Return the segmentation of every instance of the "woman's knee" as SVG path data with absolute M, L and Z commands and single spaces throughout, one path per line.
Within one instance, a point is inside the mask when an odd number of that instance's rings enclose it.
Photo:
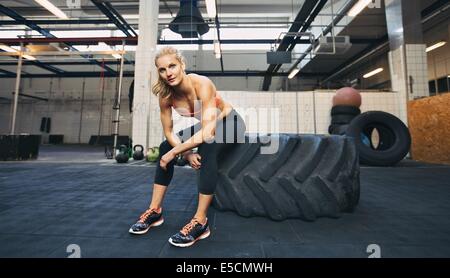
M 216 186 L 216 182 L 212 183 L 204 184 L 199 184 L 198 188 L 198 192 L 204 195 L 213 195 L 215 192 Z
M 172 148 L 172 147 L 168 141 L 166 140 L 165 140 L 160 144 L 159 148 L 159 152 L 160 154 L 164 154 L 171 150 Z
M 202 143 L 198 148 L 198 152 L 202 157 L 207 156 L 209 156 L 216 155 L 217 145 L 218 144 L 214 142 L 212 143 Z

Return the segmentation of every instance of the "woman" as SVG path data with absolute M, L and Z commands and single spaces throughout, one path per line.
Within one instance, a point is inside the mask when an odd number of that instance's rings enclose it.
M 245 125 L 243 120 L 230 104 L 221 98 L 211 80 L 203 76 L 185 73 L 185 64 L 183 56 L 173 47 L 165 47 L 158 52 L 155 58 L 155 62 L 159 75 L 158 81 L 152 88 L 153 92 L 159 99 L 161 123 L 166 139 L 160 146 L 160 154 L 155 173 L 152 198 L 149 208 L 142 214 L 137 222 L 130 228 L 129 232 L 135 234 L 145 234 L 151 227 L 160 225 L 164 222 L 161 205 L 167 188 L 172 178 L 175 164 L 174 158 L 181 153 L 194 169 L 199 170 L 198 190 L 199 194 L 197 211 L 191 221 L 169 239 L 170 244 L 180 247 L 190 246 L 198 240 L 206 238 L 210 235 L 207 214 L 216 187 L 218 175 L 217 162 L 219 155 L 228 147 L 235 143 L 242 142 L 245 130 Z M 182 116 L 197 118 L 200 122 L 180 132 L 176 136 L 173 132 L 172 107 Z M 198 153 L 191 152 L 194 147 L 198 147 Z

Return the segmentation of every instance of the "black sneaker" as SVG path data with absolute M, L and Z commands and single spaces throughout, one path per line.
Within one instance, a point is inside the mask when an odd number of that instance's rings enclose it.
M 194 218 L 186 225 L 185 225 L 181 231 L 169 238 L 169 242 L 173 245 L 179 247 L 188 247 L 194 244 L 196 241 L 207 238 L 210 234 L 210 230 L 209 227 L 207 218 L 205 225 L 200 224 L 196 218 Z
M 162 224 L 163 224 L 164 220 L 162 216 L 162 210 L 161 208 L 159 214 L 158 211 L 154 209 L 147 209 L 140 217 L 140 219 L 134 224 L 133 224 L 129 230 L 130 233 L 135 234 L 145 234 L 151 227 L 158 226 Z

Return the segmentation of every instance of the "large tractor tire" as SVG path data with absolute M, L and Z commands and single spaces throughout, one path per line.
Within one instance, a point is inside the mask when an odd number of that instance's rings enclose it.
M 243 217 L 260 216 L 267 217 L 274 220 L 283 220 L 289 218 L 298 218 L 309 221 L 313 221 L 319 217 L 329 217 L 336 218 L 340 216 L 341 212 L 352 212 L 358 203 L 360 194 L 359 163 L 353 139 L 343 136 L 326 136 L 281 134 L 271 140 L 278 140 L 279 146 L 278 151 L 272 154 L 262 154 L 262 147 L 266 148 L 275 142 L 264 143 L 260 142 L 268 142 L 268 137 L 252 137 L 246 136 L 246 143 L 238 144 L 220 156 L 219 165 L 219 179 L 213 204 L 216 209 L 234 211 Z

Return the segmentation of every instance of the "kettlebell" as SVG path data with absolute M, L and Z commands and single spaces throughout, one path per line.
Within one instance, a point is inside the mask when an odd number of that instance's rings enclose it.
M 143 149 L 144 151 L 144 149 L 142 145 L 135 145 L 133 149 L 134 153 L 133 151 L 133 159 L 136 160 L 142 160 L 144 157 Z
M 127 163 L 129 159 L 128 153 L 128 149 L 126 145 L 121 145 L 119 148 L 119 152 L 116 156 L 116 161 L 119 163 Z
M 179 166 L 185 166 L 187 162 L 184 158 L 183 155 L 178 155 L 176 159 L 176 165 Z
M 154 148 L 149 148 L 147 152 L 147 161 L 150 162 L 156 162 L 159 156 L 159 147 L 152 147 Z

